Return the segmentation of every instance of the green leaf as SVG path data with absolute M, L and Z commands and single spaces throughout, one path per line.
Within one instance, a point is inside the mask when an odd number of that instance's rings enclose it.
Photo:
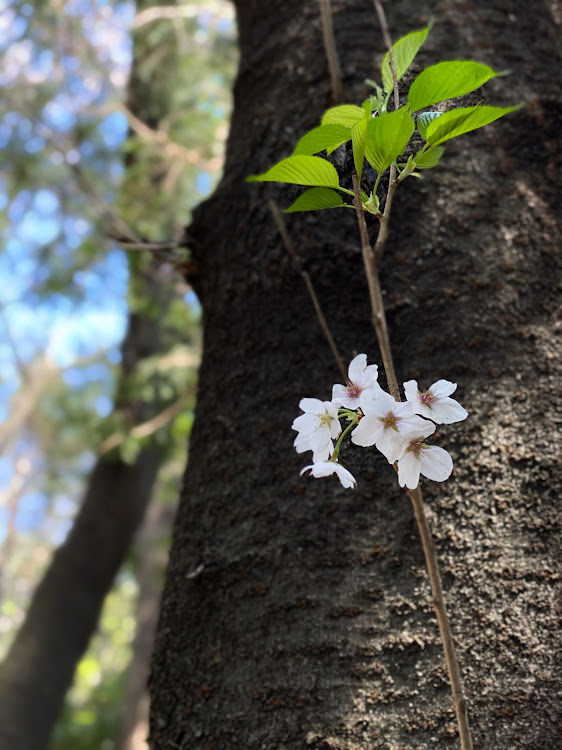
M 294 151 L 294 155 L 310 155 L 315 154 L 324 150 L 332 151 L 350 139 L 351 133 L 348 127 L 336 124 L 329 124 L 317 127 L 305 134 L 298 142 Z
M 364 116 L 364 109 L 355 105 L 338 105 L 327 110 L 322 117 L 322 125 L 333 124 L 343 125 L 350 128 Z
M 352 143 L 354 162 L 357 175 L 360 181 L 362 175 L 365 153 L 365 145 L 367 128 L 367 124 L 371 116 L 371 106 L 370 99 L 363 101 L 363 115 L 362 119 L 355 123 L 351 130 L 352 138 Z
M 408 102 L 412 113 L 438 102 L 457 97 L 470 93 L 498 74 L 488 66 L 474 61 L 450 61 L 436 64 L 422 71 L 412 84 L 408 94 Z
M 444 152 L 444 148 L 440 146 L 434 146 L 423 153 L 420 157 L 414 156 L 414 161 L 417 168 L 421 169 L 434 168 L 439 162 L 441 157 Z
M 313 187 L 305 192 L 295 200 L 291 206 L 283 211 L 289 213 L 301 211 L 309 211 L 316 210 L 339 207 L 346 205 L 339 194 L 329 188 L 319 187 Z
M 366 158 L 373 168 L 381 173 L 404 151 L 414 130 L 414 123 L 405 106 L 398 110 L 390 112 L 368 120 L 365 153 Z
M 443 114 L 428 125 L 426 132 L 426 138 L 428 143 L 435 146 L 448 140 L 486 125 L 509 113 L 519 109 L 523 104 L 507 107 L 477 106 L 452 110 Z
M 431 111 L 429 112 L 421 113 L 417 119 L 417 127 L 420 134 L 425 141 L 426 139 L 426 133 L 427 127 L 431 121 L 443 114 L 442 112 Z
M 352 127 L 351 131 L 354 163 L 357 175 L 360 181 L 362 175 L 365 152 L 365 144 L 366 140 L 367 124 L 370 114 L 365 116 Z
M 392 46 L 394 63 L 397 80 L 399 81 L 407 70 L 418 52 L 431 28 L 432 24 L 430 24 L 422 30 L 410 33 L 402 37 Z M 393 79 L 390 64 L 390 57 L 388 51 L 383 59 L 381 68 L 383 85 L 386 92 L 393 91 Z
M 272 167 L 266 173 L 259 175 L 252 175 L 246 178 L 247 182 L 262 181 L 269 181 L 314 186 L 322 186 L 339 188 L 339 178 L 335 167 L 330 163 L 321 157 L 306 155 L 295 155 L 282 160 Z

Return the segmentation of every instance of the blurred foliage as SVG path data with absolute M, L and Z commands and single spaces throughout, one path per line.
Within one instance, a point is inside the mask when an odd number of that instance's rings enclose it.
M 106 599 L 98 631 L 78 667 L 73 686 L 67 697 L 66 704 L 50 745 L 50 750 L 112 750 L 115 746 L 120 718 L 120 702 L 123 695 L 125 674 L 131 653 L 131 643 L 135 628 L 133 614 L 137 588 L 130 571 L 124 571 L 118 578 L 113 590 Z
M 0 183 L 0 280 L 0 478 L 0 659 L 23 619 L 26 605 L 57 544 L 67 535 L 97 453 L 106 447 L 130 461 L 148 440 L 162 441 L 168 451 L 154 495 L 171 507 L 176 503 L 193 416 L 197 365 L 200 346 L 198 303 L 169 263 L 156 264 L 147 252 L 123 252 L 114 239 L 180 240 L 192 207 L 211 190 L 220 173 L 230 107 L 230 91 L 237 58 L 233 9 L 225 0 L 156 5 L 108 0 L 7 1 L 0 8 L 0 147 L 4 155 Z M 126 666 L 130 655 L 137 588 L 133 556 L 105 604 L 100 629 L 80 665 L 51 750 L 112 750 L 115 741 Z M 165 353 L 144 359 L 135 371 L 124 374 L 119 346 L 131 311 L 155 319 Z M 137 398 L 179 405 L 165 429 L 142 433 L 143 415 L 131 414 L 125 405 Z M 148 290 L 154 281 L 170 290 L 165 312 Z M 134 72 L 128 79 L 134 41 Z

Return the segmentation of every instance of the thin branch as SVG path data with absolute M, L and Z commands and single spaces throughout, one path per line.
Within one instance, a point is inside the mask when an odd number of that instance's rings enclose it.
M 194 18 L 203 11 L 208 12 L 210 3 L 208 2 L 178 6 L 158 6 L 145 9 L 137 14 L 132 24 L 131 28 L 136 29 L 155 21 L 162 20 L 175 20 L 185 18 Z M 221 8 L 221 16 L 225 10 Z
M 333 100 L 337 105 L 343 101 L 343 86 L 341 70 L 336 45 L 333 24 L 333 13 L 331 4 L 331 0 L 319 0 L 323 40 L 326 55 L 331 79 Z
M 301 260 L 296 252 L 290 239 L 281 213 L 275 202 L 270 199 L 269 206 L 274 220 L 281 236 L 286 249 L 304 281 L 316 312 L 317 317 L 325 337 L 329 345 L 337 365 L 346 383 L 348 379 L 348 374 L 345 368 L 341 357 L 332 335 L 326 319 L 323 313 L 313 285 L 310 276 L 307 271 L 303 270 Z
M 160 251 L 167 251 L 186 247 L 184 243 L 177 241 L 169 241 L 157 242 L 143 241 L 135 242 L 112 235 L 107 235 L 112 239 L 119 243 L 125 250 L 137 250 Z
M 133 427 L 127 434 L 119 433 L 115 433 L 104 440 L 98 448 L 97 452 L 98 456 L 101 456 L 117 447 L 128 437 L 132 437 L 136 439 L 141 439 L 149 436 L 169 423 L 175 416 L 181 412 L 188 402 L 191 396 L 191 392 L 186 392 L 178 399 L 168 407 L 154 417 L 147 421 Z
M 430 582 L 435 610 L 443 646 L 445 659 L 450 681 L 460 738 L 461 750 L 472 750 L 473 746 L 470 732 L 466 702 L 450 624 L 446 610 L 443 590 L 435 546 L 425 512 L 420 487 L 415 490 L 408 490 L 420 535 Z M 400 399 L 390 348 L 378 273 L 377 262 L 382 255 L 388 236 L 388 228 L 393 196 L 397 186 L 395 163 L 390 168 L 389 184 L 384 213 L 380 220 L 380 226 L 374 252 L 370 247 L 357 177 L 353 176 L 354 192 L 354 201 L 359 225 L 365 269 L 368 280 L 374 324 L 384 364 L 390 391 L 396 400 Z M 385 42 L 389 52 L 389 62 L 393 78 L 395 110 L 399 108 L 399 94 L 391 40 L 384 11 L 380 0 L 373 0 Z M 396 388 L 398 396 L 393 392 L 391 381 Z
M 396 401 L 401 401 L 400 393 L 394 369 L 384 306 L 375 255 L 369 241 L 360 192 L 359 181 L 356 175 L 353 175 L 354 201 L 360 233 L 364 266 L 368 284 L 372 315 L 371 320 L 376 333 L 380 348 L 390 393 Z
M 384 10 L 380 1 L 381 0 L 374 0 L 374 5 L 379 21 L 384 42 L 389 53 L 389 62 L 393 80 L 394 98 L 395 109 L 399 109 L 399 98 L 398 85 L 391 38 Z
M 380 262 L 388 235 L 388 223 L 394 194 L 398 185 L 396 178 L 396 166 L 394 161 L 390 166 L 389 177 L 389 184 L 386 197 L 384 213 L 381 222 L 380 228 L 375 247 L 375 259 Z M 393 86 L 395 110 L 399 109 L 399 94 L 397 77 L 396 73 L 392 43 L 384 10 L 380 0 L 373 0 L 381 28 L 382 33 L 385 44 L 389 53 L 389 63 L 393 80 Z
M 175 159 L 179 159 L 186 164 L 199 167 L 201 169 L 213 172 L 218 170 L 222 164 L 222 158 L 216 157 L 209 159 L 203 159 L 200 152 L 196 149 L 189 149 L 173 140 L 165 130 L 151 128 L 139 118 L 124 104 L 120 104 L 119 109 L 126 117 L 131 130 L 146 141 L 161 146 L 167 155 Z
M 424 508 L 420 487 L 414 490 L 408 490 L 408 494 L 411 500 L 421 540 L 430 581 L 433 603 L 441 636 L 446 663 L 449 675 L 459 731 L 461 746 L 462 750 L 472 750 L 472 744 L 466 702 L 450 624 L 446 609 L 444 595 L 435 546 Z

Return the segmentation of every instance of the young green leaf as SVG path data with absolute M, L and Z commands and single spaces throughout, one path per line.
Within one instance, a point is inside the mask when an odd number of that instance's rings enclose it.
M 339 179 L 336 169 L 331 163 L 320 157 L 307 155 L 295 155 L 282 160 L 261 175 L 252 175 L 246 178 L 247 182 L 264 181 L 280 182 L 310 186 L 322 186 L 339 188 Z
M 484 126 L 511 112 L 519 109 L 523 104 L 507 107 L 477 106 L 452 110 L 443 114 L 428 125 L 426 132 L 427 142 L 433 146 L 440 144 L 450 139 Z
M 357 175 L 360 181 L 362 175 L 365 152 L 365 145 L 367 128 L 367 124 L 371 116 L 371 105 L 369 99 L 363 102 L 363 115 L 362 119 L 355 123 L 351 130 L 352 138 L 352 143 L 354 162 Z
M 428 112 L 424 112 L 419 115 L 416 122 L 418 130 L 423 139 L 426 140 L 426 133 L 427 127 L 431 121 L 443 114 L 442 112 L 432 111 Z
M 417 169 L 426 169 L 435 167 L 439 162 L 441 157 L 444 152 L 444 148 L 440 146 L 434 146 L 426 151 L 418 157 L 414 155 L 414 161 Z
M 316 210 L 339 207 L 346 205 L 339 194 L 332 189 L 321 187 L 312 187 L 296 199 L 290 207 L 284 210 L 285 213 Z
M 334 124 L 330 124 L 317 127 L 305 134 L 298 142 L 294 151 L 294 155 L 313 155 L 326 149 L 329 153 L 347 141 L 351 138 L 351 132 L 349 128 L 345 126 Z
M 367 125 L 367 131 L 365 149 L 365 156 L 372 167 L 380 173 L 384 171 L 403 152 L 407 145 L 414 129 L 414 123 L 405 106 L 398 110 L 383 114 L 374 118 L 369 118 Z
M 368 119 L 371 115 L 369 114 L 365 116 L 352 127 L 351 131 L 354 162 L 356 173 L 360 181 L 362 175 L 365 152 L 365 145 Z
M 415 80 L 410 88 L 408 95 L 408 102 L 412 113 L 436 103 L 470 93 L 498 74 L 488 66 L 474 61 L 451 61 L 442 62 L 425 69 Z
M 408 69 L 420 48 L 424 42 L 433 24 L 429 24 L 425 29 L 407 34 L 401 38 L 392 46 L 394 62 L 397 80 L 399 81 Z M 393 79 L 390 64 L 390 57 L 388 51 L 383 59 L 381 68 L 383 85 L 384 89 L 387 93 L 393 90 Z
M 363 117 L 364 113 L 363 108 L 355 105 L 341 105 L 330 108 L 326 111 L 322 118 L 322 125 L 333 124 L 343 125 L 350 128 L 359 120 Z

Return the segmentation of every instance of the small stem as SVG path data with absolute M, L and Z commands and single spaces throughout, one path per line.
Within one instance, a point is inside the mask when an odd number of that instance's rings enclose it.
M 450 681 L 457 720 L 462 750 L 473 750 L 465 697 L 452 634 L 446 608 L 435 546 L 429 525 L 426 517 L 420 487 L 408 491 L 419 531 L 430 581 L 433 602 L 443 645 L 444 654 Z
M 376 260 L 375 255 L 369 241 L 364 212 L 362 206 L 358 178 L 353 174 L 354 196 L 354 203 L 359 226 L 364 266 L 368 284 L 372 315 L 371 319 L 378 339 L 390 393 L 398 403 L 401 399 L 393 363 L 386 319 Z
M 389 53 L 389 63 L 392 75 L 393 81 L 394 99 L 395 109 L 399 109 L 399 98 L 397 78 L 391 39 L 385 13 L 380 0 L 374 0 L 374 4 L 381 28 L 383 39 Z
M 389 228 L 389 221 L 393 198 L 399 183 L 396 180 L 396 167 L 394 162 L 390 168 L 389 181 L 389 185 L 386 198 L 384 211 L 380 219 L 380 225 L 378 234 L 374 249 L 374 254 L 377 264 L 382 257 L 388 236 Z
M 338 456 L 342 441 L 345 436 L 352 428 L 356 426 L 357 422 L 351 422 L 348 426 L 341 434 L 337 442 L 331 457 L 330 460 L 333 461 L 337 461 Z
M 333 25 L 332 14 L 331 0 L 319 0 L 322 25 L 322 31 L 324 46 L 331 78 L 333 100 L 337 105 L 343 101 L 343 87 L 341 71 L 335 40 Z
M 296 252 L 290 239 L 281 213 L 275 202 L 271 200 L 269 206 L 275 222 L 280 233 L 286 249 L 302 277 L 304 281 L 316 312 L 317 318 L 339 369 L 346 383 L 348 375 L 338 349 L 336 345 L 325 317 L 322 310 L 309 274 L 303 270 L 301 260 Z

